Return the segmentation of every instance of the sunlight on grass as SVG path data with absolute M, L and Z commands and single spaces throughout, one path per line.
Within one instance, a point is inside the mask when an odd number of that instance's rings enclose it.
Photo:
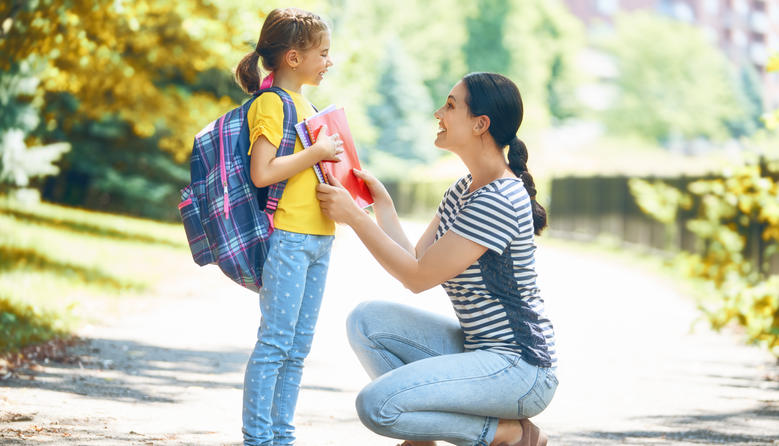
M 0 351 L 21 347 L 28 342 L 39 342 L 55 335 L 70 332 L 81 323 L 97 320 L 112 301 L 126 297 L 141 298 L 159 282 L 172 274 L 178 264 L 191 261 L 183 229 L 179 224 L 160 223 L 134 218 L 75 209 L 43 203 L 25 207 L 7 198 L 0 198 L 0 285 L 0 313 L 3 329 L 0 333 Z

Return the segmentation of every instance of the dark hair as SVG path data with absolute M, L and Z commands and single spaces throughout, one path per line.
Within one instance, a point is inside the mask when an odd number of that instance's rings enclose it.
M 522 180 L 531 200 L 535 235 L 539 235 L 547 225 L 547 218 L 545 209 L 536 200 L 537 191 L 532 177 L 527 168 L 528 153 L 527 146 L 516 136 L 523 117 L 523 105 L 520 93 L 516 85 L 508 78 L 500 74 L 479 72 L 466 75 L 463 80 L 467 90 L 466 102 L 472 116 L 486 115 L 490 120 L 489 133 L 500 147 L 510 146 L 507 157 L 510 169 Z
M 239 63 L 236 69 L 235 78 L 237 82 L 246 93 L 253 93 L 260 89 L 261 78 L 258 64 L 261 58 L 264 69 L 271 72 L 279 68 L 284 53 L 291 49 L 298 49 L 303 50 L 312 48 L 321 42 L 322 34 L 328 30 L 327 24 L 318 16 L 310 12 L 295 8 L 273 9 L 264 21 L 255 50 L 245 56 Z

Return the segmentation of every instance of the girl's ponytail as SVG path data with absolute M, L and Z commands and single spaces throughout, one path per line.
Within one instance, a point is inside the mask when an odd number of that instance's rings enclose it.
M 251 94 L 259 90 L 260 86 L 261 78 L 258 64 L 260 55 L 257 51 L 253 51 L 242 58 L 236 69 L 235 76 L 236 81 L 239 85 L 246 93 Z
M 547 217 L 545 209 L 537 202 L 536 197 L 537 193 L 533 179 L 527 167 L 528 153 L 526 146 L 518 137 L 515 136 L 509 143 L 508 156 L 509 166 L 513 173 L 522 180 L 531 200 L 532 209 L 533 215 L 534 231 L 536 235 L 540 235 L 542 231 L 547 225 Z

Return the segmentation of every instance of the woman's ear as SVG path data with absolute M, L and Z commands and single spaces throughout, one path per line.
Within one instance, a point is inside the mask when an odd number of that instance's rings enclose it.
M 473 128 L 473 134 L 476 136 L 480 136 L 486 132 L 489 128 L 490 124 L 490 118 L 486 115 L 480 115 L 475 118 Z

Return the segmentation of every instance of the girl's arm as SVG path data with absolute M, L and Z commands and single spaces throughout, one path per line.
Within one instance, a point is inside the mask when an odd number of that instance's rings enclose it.
M 318 138 L 316 143 L 308 148 L 286 156 L 276 157 L 277 148 L 263 135 L 258 138 L 253 147 L 251 157 L 250 174 L 253 184 L 258 188 L 268 186 L 289 178 L 323 160 L 339 161 L 337 155 L 343 151 L 337 134 Z M 326 128 L 322 128 L 321 134 L 326 136 Z
M 323 184 L 317 185 L 317 193 L 323 212 L 335 221 L 345 223 L 352 227 L 366 247 L 385 269 L 415 294 L 442 283 L 464 271 L 486 252 L 487 248 L 450 231 L 437 241 L 430 244 L 419 258 L 399 245 L 353 202 L 348 192 L 340 186 L 336 180 L 333 186 Z M 425 234 L 430 235 L 430 225 Z M 420 242 L 427 238 L 424 235 Z

